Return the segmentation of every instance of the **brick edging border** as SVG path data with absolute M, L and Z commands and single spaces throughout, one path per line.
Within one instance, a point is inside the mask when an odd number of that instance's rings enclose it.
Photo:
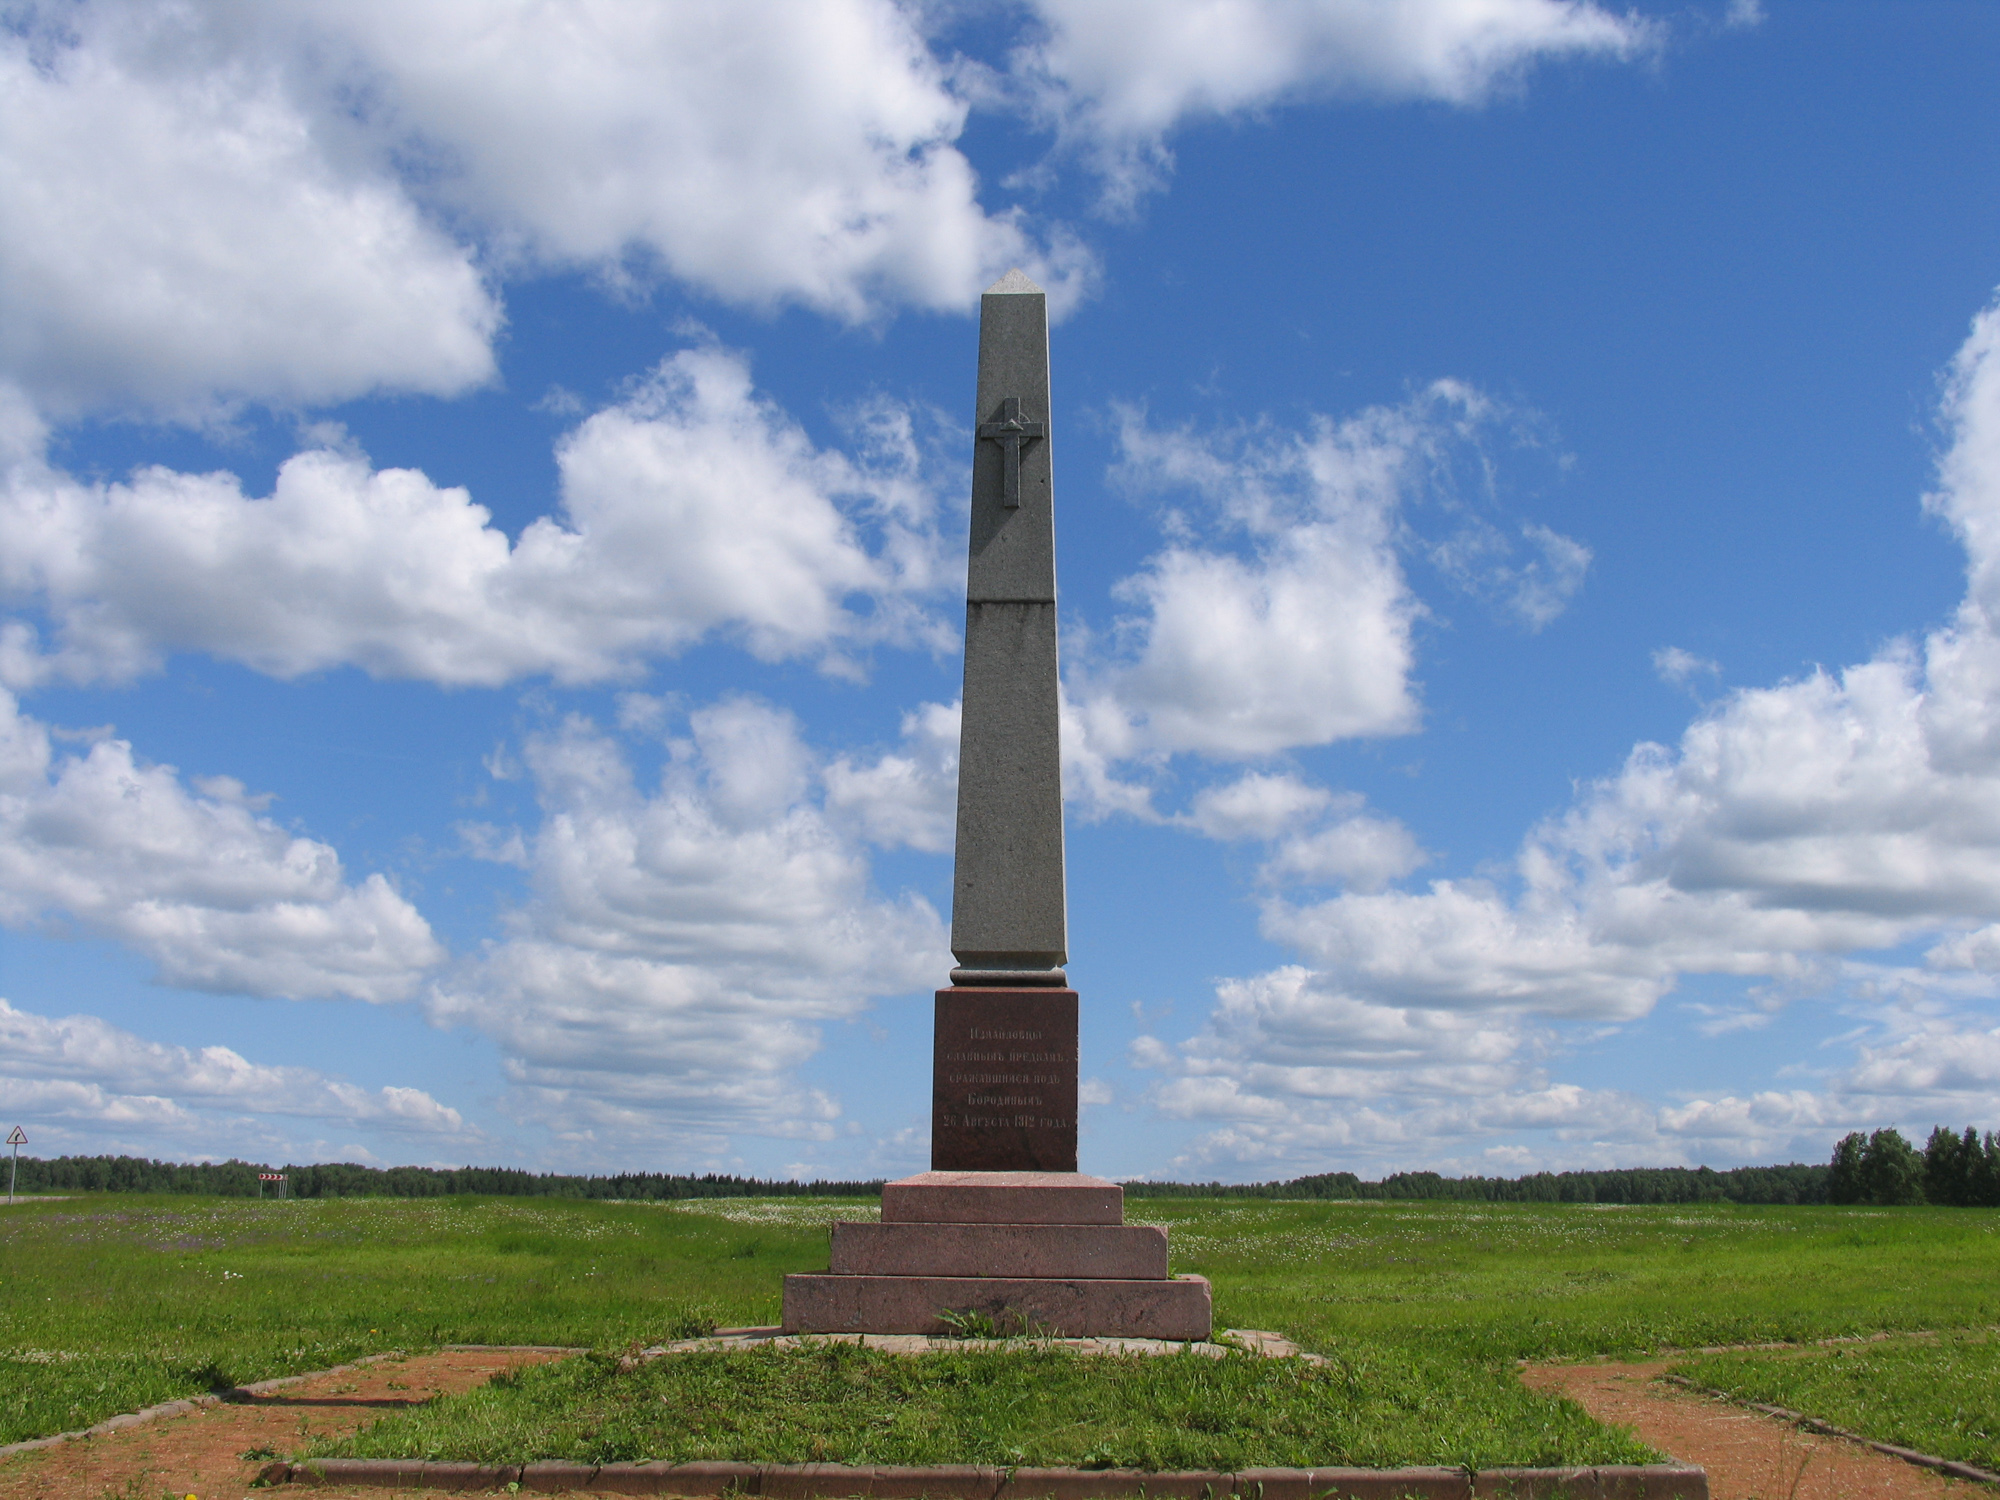
M 405 1357 L 405 1350 L 387 1350 L 326 1369 L 275 1378 L 162 1403 L 133 1412 L 115 1415 L 88 1427 L 0 1445 L 0 1460 L 21 1453 L 38 1450 L 76 1439 L 99 1436 L 161 1418 L 183 1415 L 217 1404 L 237 1404 L 301 1382 L 352 1372 L 382 1361 Z M 441 1352 L 542 1353 L 578 1354 L 587 1351 L 582 1347 L 527 1345 L 458 1345 L 440 1345 Z
M 1170 1472 L 981 1466 L 876 1467 L 827 1464 L 769 1465 L 727 1462 L 491 1465 L 387 1459 L 320 1459 L 298 1464 L 276 1462 L 263 1467 L 258 1483 L 448 1490 L 590 1491 L 599 1493 L 709 1497 L 755 1496 L 773 1500 L 1109 1500 L 1448 1500 L 1709 1500 L 1706 1471 L 1685 1465 L 1464 1469 L 1428 1467 L 1393 1469 L 1337 1468 Z
M 1719 1389 L 1700 1386 L 1683 1376 L 1667 1374 L 1659 1378 L 1694 1392 L 1780 1419 L 1814 1432 L 1857 1443 L 1913 1465 L 1938 1471 L 1950 1476 L 2000 1487 L 2000 1475 L 1965 1463 L 1870 1439 L 1808 1415 L 1773 1405 L 1746 1400 Z
M 277 1378 L 157 1404 L 134 1412 L 118 1414 L 83 1429 L 68 1431 L 0 1446 L 0 1459 L 77 1439 L 103 1435 L 160 1418 L 186 1414 L 215 1404 L 236 1403 L 311 1379 L 350 1372 L 389 1359 L 401 1357 L 402 1351 L 388 1350 L 327 1369 Z

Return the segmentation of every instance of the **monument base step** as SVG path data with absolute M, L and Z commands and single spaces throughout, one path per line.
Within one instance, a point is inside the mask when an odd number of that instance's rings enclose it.
M 881 1223 L 842 1221 L 831 1226 L 831 1274 L 948 1277 L 1166 1280 L 1169 1266 L 1167 1232 L 1158 1226 L 1087 1224 Z
M 882 1222 L 935 1223 L 1119 1225 L 1123 1215 L 1123 1190 L 1117 1183 L 1087 1174 L 1072 1172 L 1010 1171 L 933 1171 L 886 1183 L 881 1197 Z
M 1040 1332 L 1059 1337 L 1126 1337 L 1205 1341 L 1213 1331 L 1211 1288 L 1205 1277 L 1189 1275 L 1166 1279 L 1130 1279 L 787 1274 L 783 1290 L 783 1326 L 786 1333 L 879 1333 L 944 1334 L 956 1331 L 939 1315 L 944 1312 L 982 1315 L 1004 1332 Z

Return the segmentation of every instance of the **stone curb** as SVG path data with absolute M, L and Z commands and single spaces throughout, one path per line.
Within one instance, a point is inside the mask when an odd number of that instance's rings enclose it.
M 794 1349 L 833 1344 L 850 1344 L 877 1352 L 906 1356 L 932 1354 L 1064 1350 L 1085 1356 L 1102 1355 L 1176 1356 L 1184 1353 L 1218 1360 L 1240 1352 L 1271 1358 L 1294 1358 L 1319 1367 L 1327 1363 L 1325 1356 L 1304 1351 L 1278 1333 L 1258 1330 L 1224 1329 L 1205 1342 L 1141 1338 L 1020 1336 L 1002 1339 L 961 1338 L 949 1335 L 848 1333 L 844 1332 L 786 1333 L 781 1326 L 718 1328 L 712 1334 L 644 1349 L 624 1360 L 624 1369 L 674 1354 L 766 1348 Z
M 1699 1386 L 1682 1376 L 1667 1374 L 1660 1378 L 1690 1391 L 1780 1419 L 1814 1432 L 1857 1443 L 1913 1465 L 1935 1470 L 1953 1477 L 2000 1487 L 2000 1475 L 1960 1462 L 1873 1440 L 1810 1416 L 1773 1405 L 1744 1400 L 1721 1390 Z
M 182 1415 L 216 1404 L 237 1403 L 292 1385 L 317 1378 L 351 1372 L 385 1360 L 402 1357 L 402 1352 L 393 1349 L 324 1370 L 271 1379 L 229 1389 L 166 1402 L 134 1412 L 116 1415 L 84 1429 L 60 1433 L 0 1446 L 0 1459 L 78 1439 L 103 1435 L 160 1418 Z
M 776 1500 L 1124 1500 L 1129 1497 L 1164 1500 L 1709 1500 L 1707 1475 L 1700 1467 L 1675 1465 L 1488 1469 L 1476 1473 L 1450 1468 L 1359 1469 L 1337 1468 L 1170 1472 L 979 1466 L 875 1467 L 828 1464 L 770 1465 L 725 1462 L 501 1465 L 378 1459 L 323 1459 L 301 1464 L 271 1463 L 260 1472 L 257 1483 L 447 1490 L 519 1490 L 534 1493 L 582 1492 L 690 1497 L 760 1496 Z

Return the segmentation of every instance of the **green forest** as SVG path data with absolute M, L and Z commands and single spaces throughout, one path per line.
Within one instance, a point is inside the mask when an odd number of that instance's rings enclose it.
M 1434 1172 L 1404 1172 L 1372 1182 L 1345 1171 L 1251 1184 L 1133 1181 L 1123 1184 L 1128 1197 L 1653 1204 L 1727 1202 L 1746 1204 L 1834 1204 L 2000 1206 L 2000 1135 L 1938 1126 L 1920 1151 L 1893 1128 L 1846 1136 L 1827 1165 L 1791 1164 L 1728 1169 L 1671 1167 L 1535 1173 L 1517 1177 L 1446 1177 Z M 68 1156 L 49 1159 L 19 1158 L 18 1192 L 133 1192 L 255 1197 L 278 1191 L 259 1175 L 282 1171 L 284 1196 L 304 1198 L 372 1197 L 425 1198 L 473 1195 L 636 1201 L 795 1196 L 848 1197 L 878 1195 L 882 1181 L 771 1180 L 720 1174 L 627 1173 L 606 1175 L 539 1173 L 500 1167 L 373 1167 L 352 1163 L 271 1166 L 252 1162 L 178 1163 L 123 1156 Z

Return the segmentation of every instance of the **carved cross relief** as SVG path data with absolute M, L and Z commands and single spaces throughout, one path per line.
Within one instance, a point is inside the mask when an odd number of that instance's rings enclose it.
M 1026 443 L 1047 437 L 1046 424 L 1022 419 L 1019 398 L 1010 396 L 1002 400 L 997 420 L 980 424 L 977 429 L 977 438 L 999 442 L 1003 452 L 1003 479 L 1002 504 L 1007 508 L 1019 508 L 1021 503 L 1020 486 L 1020 468 L 1022 449 Z

